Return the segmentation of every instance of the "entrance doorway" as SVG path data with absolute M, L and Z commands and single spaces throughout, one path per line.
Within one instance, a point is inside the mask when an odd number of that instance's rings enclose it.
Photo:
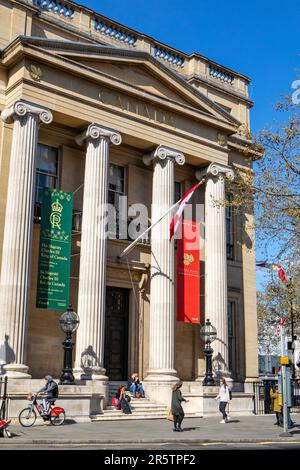
M 104 365 L 107 375 L 111 381 L 121 381 L 128 379 L 128 335 L 129 313 L 129 290 L 124 288 L 106 287 L 106 307 L 105 330 L 105 344 Z

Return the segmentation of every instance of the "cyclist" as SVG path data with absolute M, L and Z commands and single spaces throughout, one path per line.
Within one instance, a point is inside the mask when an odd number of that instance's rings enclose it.
M 45 375 L 46 384 L 43 388 L 38 391 L 37 393 L 45 393 L 46 397 L 42 399 L 43 405 L 43 410 L 42 415 L 44 415 L 48 414 L 49 410 L 49 403 L 54 403 L 58 396 L 58 384 L 53 380 L 52 376 L 48 375 L 46 377 Z

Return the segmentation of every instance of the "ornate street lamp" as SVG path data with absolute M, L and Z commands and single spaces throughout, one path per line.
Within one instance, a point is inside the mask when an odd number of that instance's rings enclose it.
M 80 322 L 79 317 L 75 311 L 73 310 L 72 305 L 69 305 L 67 311 L 62 314 L 59 320 L 62 330 L 66 333 L 66 337 L 63 343 L 64 349 L 64 363 L 62 373 L 60 379 L 60 384 L 73 384 L 75 380 L 73 375 L 72 366 L 72 351 L 74 344 L 72 341 L 72 334 L 76 331 L 78 327 Z
M 211 324 L 209 319 L 207 319 L 205 325 L 201 327 L 200 331 L 200 335 L 205 342 L 205 346 L 204 350 L 206 362 L 206 370 L 205 377 L 203 381 L 203 386 L 214 386 L 215 382 L 213 378 L 212 369 L 212 360 L 213 350 L 211 347 L 211 343 L 216 339 L 217 335 L 217 331 L 215 327 Z

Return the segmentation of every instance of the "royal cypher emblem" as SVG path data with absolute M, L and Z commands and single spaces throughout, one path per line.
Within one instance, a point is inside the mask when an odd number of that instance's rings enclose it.
M 193 263 L 194 261 L 194 256 L 191 254 L 185 253 L 184 256 L 184 265 L 189 265 Z

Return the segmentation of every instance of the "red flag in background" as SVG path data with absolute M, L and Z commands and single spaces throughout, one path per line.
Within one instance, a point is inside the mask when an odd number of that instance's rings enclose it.
M 259 263 L 255 265 L 259 267 L 265 267 L 274 270 L 278 272 L 278 275 L 282 282 L 287 285 L 289 282 L 287 278 L 286 277 L 285 272 L 281 265 L 279 264 Z
M 199 223 L 183 219 L 182 222 L 182 238 L 177 240 L 177 321 L 192 323 L 200 323 L 200 225 Z

